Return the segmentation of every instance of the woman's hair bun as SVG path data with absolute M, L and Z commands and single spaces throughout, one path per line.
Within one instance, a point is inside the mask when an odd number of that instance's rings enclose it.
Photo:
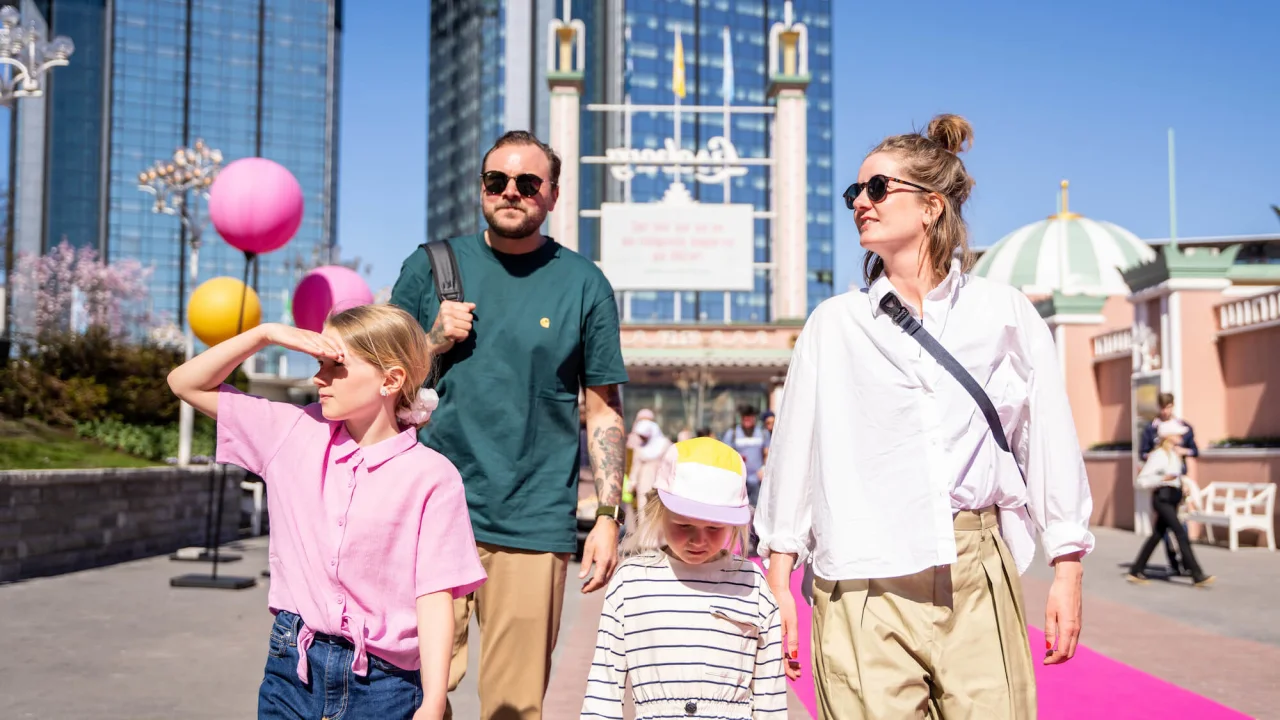
M 972 146 L 973 138 L 973 127 L 967 120 L 960 116 L 952 114 L 942 114 L 935 116 L 930 122 L 926 132 L 927 138 L 950 152 L 958 154 Z

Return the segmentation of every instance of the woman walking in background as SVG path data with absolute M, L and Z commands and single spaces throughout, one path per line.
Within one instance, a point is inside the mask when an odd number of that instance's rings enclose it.
M 1136 481 L 1139 488 L 1152 490 L 1152 506 L 1156 519 L 1152 533 L 1144 543 L 1126 578 L 1134 584 L 1145 584 L 1149 581 L 1145 573 L 1147 562 L 1166 532 L 1173 532 L 1182 555 L 1182 564 L 1190 574 L 1196 587 L 1209 587 L 1216 578 L 1205 573 L 1196 560 L 1186 528 L 1178 517 L 1178 508 L 1190 491 L 1183 472 L 1183 455 L 1177 451 L 1189 429 L 1177 420 L 1166 420 L 1157 427 L 1156 435 L 1159 445 L 1149 455 Z

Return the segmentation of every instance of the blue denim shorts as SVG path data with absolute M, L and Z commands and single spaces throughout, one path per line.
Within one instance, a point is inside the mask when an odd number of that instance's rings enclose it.
M 298 678 L 298 632 L 302 625 L 301 618 L 293 612 L 280 611 L 271 629 L 269 651 L 259 695 L 258 716 L 260 720 L 315 720 L 321 718 L 332 720 L 410 720 L 423 699 L 419 672 L 401 669 L 372 654 L 368 655 L 368 672 L 366 677 L 356 676 L 351 669 L 354 658 L 354 647 L 345 639 L 317 634 L 308 652 L 309 682 L 305 684 Z

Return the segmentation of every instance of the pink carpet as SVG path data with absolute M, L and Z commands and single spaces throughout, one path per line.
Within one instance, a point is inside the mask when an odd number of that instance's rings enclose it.
M 1039 720 L 1074 720 L 1081 718 L 1140 720 L 1150 719 L 1171 720 L 1244 720 L 1248 716 L 1081 646 L 1072 660 L 1063 665 L 1045 667 L 1036 660 Z M 800 679 L 789 683 L 791 689 L 813 717 L 817 717 L 817 708 L 812 676 L 811 636 L 812 612 L 801 593 L 802 573 L 798 572 L 792 575 L 792 593 L 796 602 L 799 630 L 799 660 L 804 672 Z M 1029 627 L 1029 638 L 1034 657 L 1041 658 L 1045 639 L 1041 630 Z

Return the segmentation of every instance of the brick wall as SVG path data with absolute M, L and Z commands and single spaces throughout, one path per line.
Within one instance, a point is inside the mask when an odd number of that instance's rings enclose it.
M 181 547 L 204 545 L 210 482 L 222 477 L 221 471 L 208 467 L 159 467 L 151 468 L 29 471 L 0 471 L 0 582 L 67 572 L 171 552 Z M 238 536 L 242 470 L 229 466 L 225 478 L 221 537 L 224 543 Z

